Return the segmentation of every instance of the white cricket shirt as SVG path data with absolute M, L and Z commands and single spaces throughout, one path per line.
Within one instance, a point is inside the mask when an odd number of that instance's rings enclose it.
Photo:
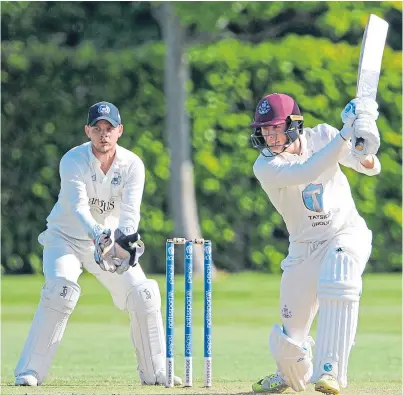
M 351 142 L 344 141 L 338 130 L 328 124 L 321 124 L 312 129 L 306 128 L 300 137 L 302 149 L 301 155 L 290 154 L 286 152 L 273 157 L 258 156 L 253 168 L 254 173 L 272 203 L 284 219 L 289 235 L 290 242 L 308 242 L 328 239 L 347 226 L 365 222 L 356 210 L 347 178 L 341 170 L 339 164 L 352 168 L 361 173 L 374 176 L 380 172 L 380 161 L 375 157 L 375 165 L 373 169 L 367 169 L 355 158 L 351 154 Z
M 137 232 L 140 219 L 140 209 L 145 180 L 145 170 L 143 162 L 137 155 L 122 147 L 117 145 L 115 158 L 109 171 L 105 175 L 101 169 L 99 160 L 92 154 L 91 142 L 87 142 L 70 150 L 61 158 L 60 166 L 61 189 L 56 203 L 47 219 L 48 230 L 53 230 L 70 238 L 85 241 L 91 240 L 91 232 L 95 224 L 98 223 L 113 229 L 119 227 L 127 234 Z

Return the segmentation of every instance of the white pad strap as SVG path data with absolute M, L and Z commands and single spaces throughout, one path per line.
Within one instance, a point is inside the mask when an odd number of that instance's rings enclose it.
M 80 295 L 80 286 L 63 278 L 57 278 L 46 282 L 42 289 L 40 302 L 37 309 L 25 344 L 15 371 L 15 377 L 27 372 L 36 376 L 38 380 L 38 385 L 42 383 L 48 372 L 51 363 L 62 338 L 69 316 L 75 307 Z
M 278 371 L 285 382 L 296 391 L 304 391 L 312 376 L 312 355 L 311 346 L 313 343 L 313 339 L 309 337 L 303 345 L 297 343 L 285 334 L 278 324 L 275 324 L 270 335 L 269 342 L 270 349 L 277 363 Z
M 130 315 L 131 325 L 131 336 L 136 352 L 139 368 L 138 366 L 141 381 L 146 384 L 152 385 L 158 383 L 158 378 L 161 373 L 165 374 L 165 339 L 161 311 L 161 298 L 158 283 L 154 280 L 147 280 L 133 287 L 128 295 L 127 306 Z
M 318 287 L 319 310 L 317 336 L 314 363 L 313 382 L 317 381 L 322 374 L 329 374 L 335 377 L 343 388 L 347 386 L 347 371 L 350 352 L 353 345 L 357 328 L 359 304 L 362 285 L 360 263 L 351 253 L 341 251 L 329 257 L 323 263 L 323 269 L 320 275 Z

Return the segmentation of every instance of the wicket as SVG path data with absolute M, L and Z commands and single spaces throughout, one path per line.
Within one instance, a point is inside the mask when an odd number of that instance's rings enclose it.
M 193 244 L 204 246 L 204 387 L 212 387 L 212 246 L 210 240 L 199 239 L 187 240 L 184 238 L 167 239 L 166 246 L 166 291 L 167 295 L 166 306 L 166 387 L 174 387 L 174 296 L 175 292 L 174 269 L 174 264 L 175 244 L 184 244 L 184 263 L 185 299 L 184 303 L 185 313 L 185 323 L 184 340 L 185 360 L 184 387 L 191 387 L 193 378 L 192 357 L 193 346 L 192 321 L 193 295 Z

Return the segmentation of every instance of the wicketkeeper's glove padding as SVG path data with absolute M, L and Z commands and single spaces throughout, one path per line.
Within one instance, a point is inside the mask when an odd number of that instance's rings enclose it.
M 114 235 L 115 241 L 109 250 L 103 254 L 103 261 L 115 269 L 114 271 L 118 274 L 122 274 L 130 268 L 135 266 L 138 262 L 139 257 L 143 254 L 145 248 L 144 243 L 140 240 L 140 236 L 137 232 L 126 236 L 120 229 L 116 229 Z
M 122 234 L 116 239 L 115 243 L 116 243 L 122 248 L 130 254 L 129 263 L 130 266 L 135 266 L 136 262 L 136 258 L 137 250 L 143 248 L 144 251 L 144 243 L 140 240 L 140 236 L 138 232 L 135 233 L 130 235 L 125 236 L 127 235 Z M 141 252 L 140 256 L 143 253 Z

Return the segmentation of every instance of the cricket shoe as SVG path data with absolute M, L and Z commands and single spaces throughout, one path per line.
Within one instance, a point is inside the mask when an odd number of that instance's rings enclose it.
M 141 381 L 142 385 L 165 385 L 166 383 L 166 375 L 164 370 L 163 372 L 159 372 L 157 375 L 156 382 L 152 384 L 150 384 L 143 379 L 141 373 L 140 374 Z M 174 386 L 181 386 L 182 384 L 182 380 L 180 377 L 176 376 L 174 376 Z
M 336 395 L 340 394 L 340 386 L 337 380 L 332 375 L 324 374 L 323 374 L 315 384 L 315 390 L 319 392 L 321 392 L 328 395 Z
M 30 371 L 19 375 L 16 377 L 15 384 L 17 386 L 36 386 L 38 385 L 38 381 L 35 375 L 30 372 Z
M 281 393 L 288 389 L 289 387 L 281 377 L 278 372 L 265 377 L 252 385 L 253 392 L 258 393 L 271 393 L 276 394 Z

